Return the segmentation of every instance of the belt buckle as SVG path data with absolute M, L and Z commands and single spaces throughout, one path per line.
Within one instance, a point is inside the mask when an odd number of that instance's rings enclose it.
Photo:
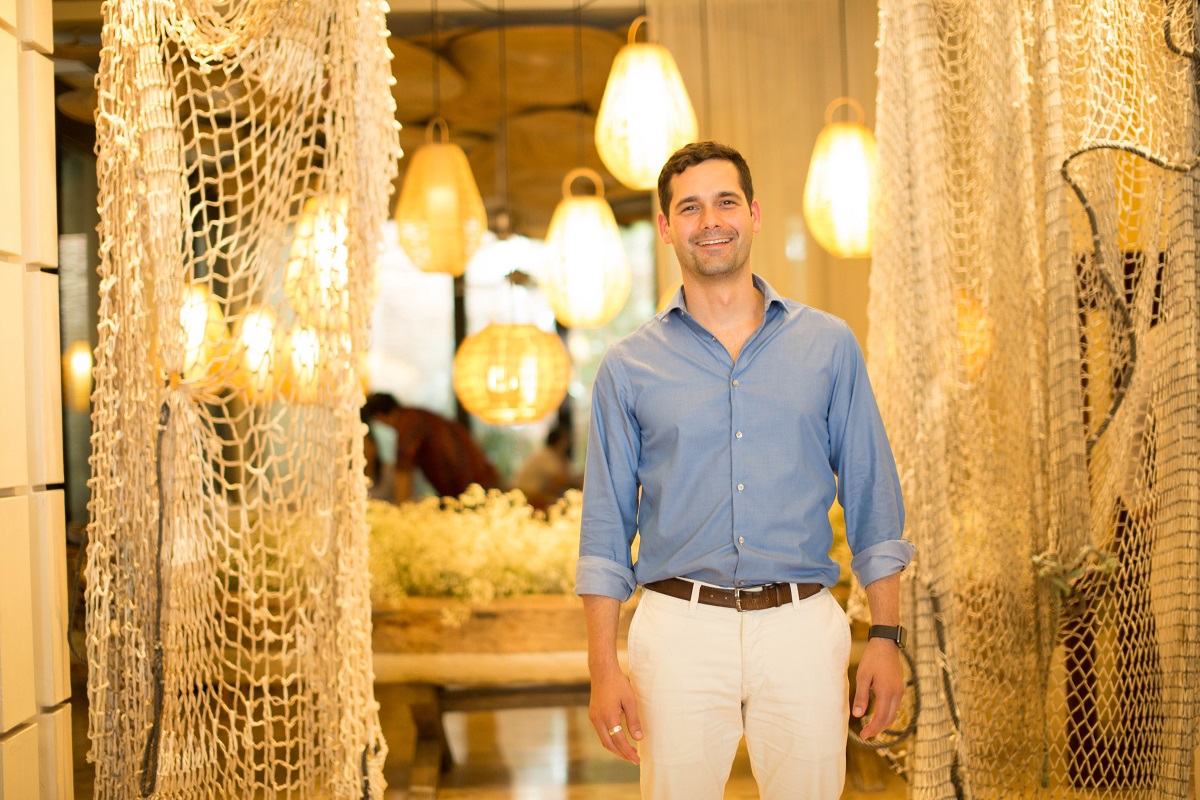
M 741 604 L 741 597 L 742 587 L 735 587 L 734 592 L 735 608 L 739 613 L 744 611 Z

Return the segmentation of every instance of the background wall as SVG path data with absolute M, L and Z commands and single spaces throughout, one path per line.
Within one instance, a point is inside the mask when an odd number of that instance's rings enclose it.
M 0 0 L 0 375 L 4 384 L 0 388 L 0 800 L 65 800 L 73 796 L 68 664 L 66 640 L 67 608 L 63 481 L 54 121 L 51 0 Z

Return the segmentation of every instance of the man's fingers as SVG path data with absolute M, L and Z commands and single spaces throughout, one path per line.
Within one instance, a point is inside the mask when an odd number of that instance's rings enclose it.
M 636 749 L 632 742 L 627 738 L 627 732 L 623 729 L 612 736 L 611 740 L 614 744 L 616 748 L 615 752 L 627 761 L 636 764 L 640 764 L 640 758 Z
M 859 735 L 864 739 L 870 738 L 888 728 L 895 720 L 899 711 L 900 697 L 890 698 L 884 700 L 876 697 L 874 712 L 870 720 L 862 729 Z
M 869 684 L 866 682 L 862 682 L 857 687 L 852 707 L 853 716 L 858 717 L 862 717 L 866 712 L 869 699 Z
M 643 736 L 637 705 L 635 703 L 625 708 L 626 727 L 630 736 L 635 740 L 640 741 Z
M 640 758 L 634 745 L 628 740 L 625 726 L 619 723 L 607 725 L 599 721 L 593 721 L 598 737 L 605 748 L 614 754 L 635 764 L 640 763 Z

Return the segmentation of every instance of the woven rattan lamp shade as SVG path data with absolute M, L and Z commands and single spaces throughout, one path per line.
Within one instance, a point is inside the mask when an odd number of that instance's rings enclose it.
M 628 44 L 621 48 L 614 60 L 598 114 L 595 129 L 596 146 L 604 165 L 622 183 L 634 189 L 649 190 L 656 186 L 658 175 L 667 158 L 680 147 L 696 139 L 698 129 L 696 116 L 677 66 L 669 51 L 659 44 L 634 42 L 637 29 L 648 18 L 640 17 L 631 24 Z
M 344 327 L 348 311 L 346 287 L 348 280 L 348 260 L 346 219 L 348 199 L 344 193 L 332 199 L 324 196 L 313 197 L 306 201 L 295 225 L 289 259 L 284 278 L 285 296 L 299 318 L 309 325 L 320 327 Z
M 570 374 L 569 355 L 560 337 L 529 324 L 492 324 L 463 341 L 454 359 L 453 382 L 455 391 L 465 408 L 487 423 L 501 425 L 528 423 L 542 419 L 561 404 L 566 395 Z
M 834 255 L 842 258 L 865 257 L 871 254 L 872 236 L 873 198 L 878 158 L 874 134 L 861 124 L 862 111 L 856 102 L 848 98 L 840 98 L 832 102 L 826 112 L 825 126 L 817 137 L 804 190 L 803 209 L 805 220 L 811 233 L 821 246 Z M 850 104 L 858 110 L 859 122 L 832 122 L 832 113 L 840 104 Z
M 274 398 L 279 384 L 276 373 L 278 358 L 277 336 L 278 322 L 275 312 L 268 306 L 256 305 L 247 309 L 240 319 L 232 345 L 234 370 L 232 385 L 244 393 L 249 402 L 266 402 Z
M 563 198 L 553 214 L 546 240 L 546 261 L 539 285 L 560 322 L 570 327 L 595 328 L 610 322 L 625 305 L 630 292 L 631 274 L 615 219 L 610 207 L 604 198 L 602 181 L 597 173 L 587 168 L 579 168 L 568 173 L 563 182 Z M 597 188 L 595 196 L 572 196 L 571 185 L 578 177 L 589 177 Z
M 416 152 L 406 174 L 395 215 L 400 243 L 414 264 L 423 271 L 448 273 L 455 276 L 462 275 L 470 258 L 477 248 L 487 224 L 485 207 L 465 153 L 460 147 L 447 141 L 432 142 L 432 131 L 440 124 L 446 137 L 444 120 L 434 119 L 427 130 L 428 142 Z
M 194 381 L 207 376 L 212 370 L 214 357 L 224 338 L 225 330 L 224 316 L 219 302 L 214 296 L 206 283 L 195 283 L 187 288 L 180 311 L 180 320 L 183 330 L 184 353 L 182 375 L 185 380 Z

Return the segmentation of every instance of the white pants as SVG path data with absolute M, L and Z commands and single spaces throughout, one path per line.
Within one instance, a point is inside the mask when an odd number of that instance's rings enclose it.
M 630 675 L 637 697 L 644 738 L 640 744 L 642 797 L 646 800 L 721 800 L 739 742 L 745 736 L 753 771 L 763 800 L 837 800 L 844 785 L 848 706 L 849 625 L 843 610 L 828 591 L 777 608 L 744 612 L 699 604 L 646 590 L 642 595 L 627 638 Z

